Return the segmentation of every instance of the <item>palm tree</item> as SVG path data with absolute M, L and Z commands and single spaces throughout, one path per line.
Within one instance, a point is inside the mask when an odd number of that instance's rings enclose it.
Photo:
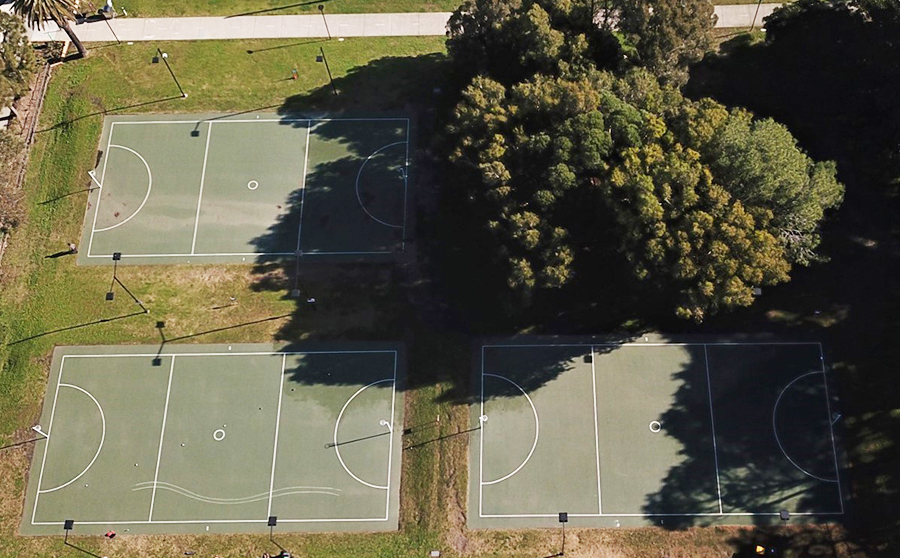
M 25 19 L 31 27 L 41 28 L 46 20 L 52 20 L 66 33 L 81 57 L 86 56 L 87 51 L 72 29 L 69 22 L 74 20 L 77 7 L 78 0 L 14 0 L 12 5 L 13 11 Z

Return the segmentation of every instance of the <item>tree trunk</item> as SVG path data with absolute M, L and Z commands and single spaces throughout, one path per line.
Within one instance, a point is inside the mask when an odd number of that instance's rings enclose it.
M 82 42 L 78 38 L 72 29 L 68 21 L 64 20 L 57 23 L 59 27 L 63 29 L 71 41 L 75 46 L 81 58 L 82 57 L 86 57 L 87 52 Z

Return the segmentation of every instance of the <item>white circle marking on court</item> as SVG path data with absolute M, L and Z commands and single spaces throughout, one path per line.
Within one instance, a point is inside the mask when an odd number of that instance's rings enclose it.
M 801 375 L 795 378 L 782 389 L 777 398 L 773 407 L 772 419 L 773 431 L 776 442 L 780 450 L 786 459 L 797 469 L 801 472 L 810 477 L 824 482 L 835 483 L 839 481 L 835 478 L 826 478 L 818 476 L 804 469 L 792 459 L 784 449 L 779 437 L 776 421 L 777 410 L 783 395 L 794 383 L 808 376 L 816 374 L 822 374 L 824 378 L 824 373 L 819 371 L 813 371 Z
M 213 432 L 213 439 L 216 441 L 220 441 L 224 440 L 225 436 L 225 431 L 222 429 L 218 429 Z
M 72 388 L 82 392 L 86 395 L 94 402 L 100 412 L 102 430 L 101 431 L 101 438 L 98 449 L 93 458 L 84 470 L 75 477 L 66 483 L 50 489 L 38 490 L 38 493 L 49 493 L 63 488 L 73 483 L 83 476 L 93 465 L 101 452 L 105 439 L 106 427 L 105 416 L 102 407 L 94 396 L 89 392 L 78 386 L 70 384 L 64 384 L 60 383 L 59 386 Z M 45 447 L 45 453 L 49 450 Z
M 383 221 L 371 214 L 365 206 L 361 198 L 360 191 L 360 178 L 366 165 L 376 154 L 385 149 L 398 145 L 404 145 L 408 143 L 406 140 L 385 145 L 371 153 L 361 165 L 356 180 L 355 189 L 358 202 L 363 211 L 373 220 L 387 227 L 403 229 L 403 225 L 397 225 Z M 404 182 L 406 179 L 405 174 L 404 176 Z
M 147 191 L 144 199 L 136 210 L 128 217 L 122 221 L 111 226 L 99 229 L 94 229 L 94 232 L 104 232 L 118 227 L 125 224 L 140 212 L 148 200 L 152 187 L 152 173 L 146 160 L 136 151 L 130 148 L 120 145 L 110 144 L 108 148 L 119 148 L 135 154 L 143 163 L 148 173 L 148 182 Z M 98 198 L 97 207 L 94 211 L 99 211 L 100 198 Z M 101 187 L 101 195 L 102 193 L 102 185 Z
M 250 180 L 247 185 L 247 188 L 252 191 L 256 190 L 259 186 L 259 185 L 258 181 L 254 180 Z
M 526 398 L 533 411 L 535 422 L 535 434 L 533 444 L 531 449 L 524 461 L 514 470 L 510 473 L 496 480 L 485 482 L 481 482 L 482 485 L 490 485 L 498 483 L 508 479 L 520 471 L 530 460 L 537 446 L 539 435 L 539 418 L 534 404 L 532 400 L 523 388 L 508 378 L 498 375 L 485 373 L 483 376 L 495 377 L 508 382 L 518 389 Z
M 656 433 L 660 432 L 661 428 L 661 425 L 659 421 L 654 420 L 649 423 L 649 428 L 651 432 Z
M 389 485 L 384 486 L 371 484 L 361 479 L 351 472 L 344 462 L 340 453 L 339 444 L 337 439 L 340 422 L 343 415 L 346 409 L 353 400 L 362 392 L 370 387 L 381 383 L 394 382 L 394 379 L 384 379 L 373 382 L 361 388 L 349 398 L 342 408 L 336 421 L 333 438 L 333 447 L 340 463 L 344 470 L 353 478 L 362 484 L 376 489 L 389 490 Z M 381 420 L 382 425 L 387 421 Z

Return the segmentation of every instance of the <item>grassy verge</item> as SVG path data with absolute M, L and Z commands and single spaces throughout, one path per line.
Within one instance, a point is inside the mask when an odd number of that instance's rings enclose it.
M 323 5 L 326 14 L 364 13 L 444 12 L 454 11 L 460 4 L 462 0 L 329 0 L 309 1 L 287 0 L 123 0 L 121 5 L 117 4 L 117 9 L 124 7 L 130 17 L 177 17 L 202 16 L 271 15 L 317 14 L 319 5 Z M 721 5 L 738 4 L 756 4 L 758 0 L 713 0 L 713 4 Z M 783 3 L 783 0 L 763 0 L 763 3 Z M 94 2 L 98 5 L 102 2 Z
M 214 15 L 218 16 L 251 15 L 279 15 L 314 14 L 319 12 L 318 5 L 323 5 L 326 14 L 351 13 L 451 12 L 460 4 L 460 0 L 327 0 L 311 1 L 289 0 L 124 0 L 117 8 L 124 6 L 129 16 L 138 17 L 166 17 Z

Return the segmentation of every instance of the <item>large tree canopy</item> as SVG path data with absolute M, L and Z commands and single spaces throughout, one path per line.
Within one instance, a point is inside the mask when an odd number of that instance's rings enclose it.
M 28 40 L 25 28 L 20 19 L 7 13 L 0 12 L 0 107 L 28 92 L 35 67 L 35 59 L 31 45 Z
M 556 29 L 539 4 L 522 1 L 503 3 L 486 0 L 495 11 L 503 6 L 501 28 L 513 20 L 539 22 L 540 33 L 517 35 L 556 54 L 543 59 L 522 53 L 495 77 L 489 65 L 463 91 L 450 119 L 451 158 L 471 179 L 464 181 L 497 242 L 500 263 L 506 270 L 509 287 L 522 294 L 565 286 L 578 266 L 604 266 L 598 255 L 613 247 L 624 255 L 633 276 L 677 294 L 677 314 L 698 321 L 720 309 L 751 304 L 754 288 L 788 280 L 791 266 L 815 261 L 819 225 L 826 211 L 839 205 L 843 191 L 833 164 L 810 161 L 786 128 L 769 119 L 759 120 L 746 110 L 731 110 L 710 100 L 692 102 L 642 68 L 615 73 L 595 69 L 591 62 L 562 66 L 578 58 L 574 50 L 561 57 L 556 49 L 575 48 L 566 31 Z M 477 24 L 480 44 L 488 43 L 493 29 L 487 20 Z M 525 76 L 510 82 L 510 75 Z

